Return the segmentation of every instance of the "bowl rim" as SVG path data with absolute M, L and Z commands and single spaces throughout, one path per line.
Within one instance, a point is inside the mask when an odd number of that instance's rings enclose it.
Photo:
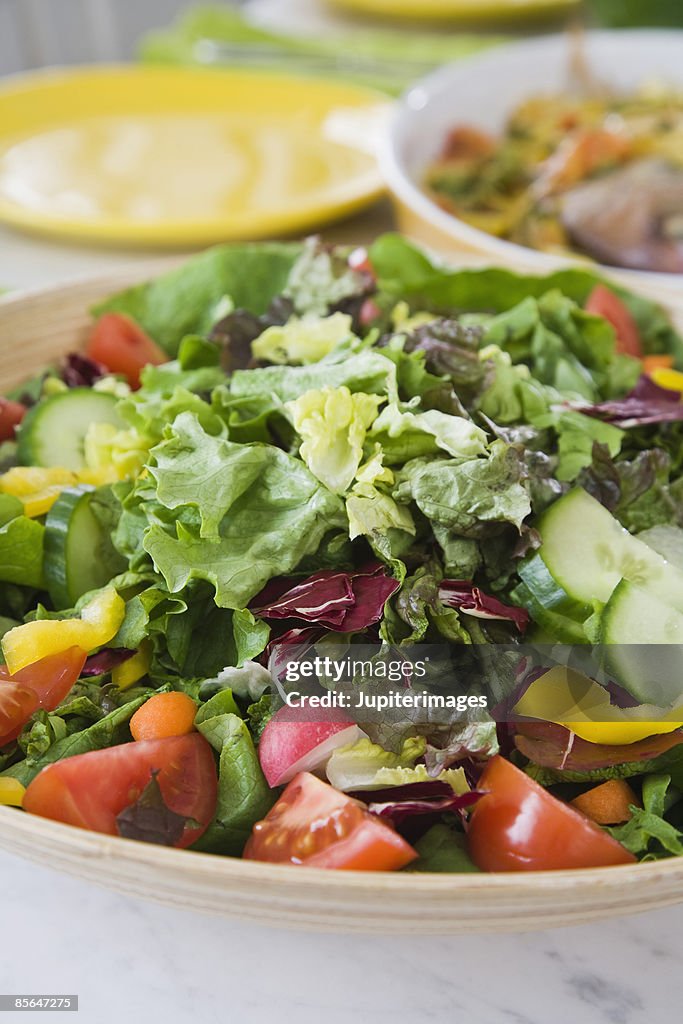
M 569 869 L 547 871 L 447 873 L 404 871 L 397 872 L 333 871 L 321 868 L 267 863 L 197 851 L 172 848 L 90 831 L 45 818 L 29 815 L 14 808 L 0 806 L 0 848 L 8 848 L 4 838 L 13 834 L 40 849 L 44 843 L 53 851 L 58 844 L 73 856 L 111 858 L 123 864 L 181 871 L 204 875 L 207 881 L 259 881 L 279 884 L 297 879 L 311 883 L 318 882 L 333 890 L 353 891 L 359 894 L 375 891 L 379 885 L 396 896 L 432 893 L 436 895 L 456 894 L 461 895 L 513 891 L 518 895 L 521 887 L 530 895 L 561 889 L 568 891 L 579 885 L 599 884 L 601 889 L 622 887 L 656 877 L 683 881 L 683 857 L 605 867 Z
M 683 275 L 630 269 L 592 261 L 584 257 L 546 253 L 497 237 L 469 224 L 438 206 L 411 174 L 401 155 L 399 142 L 407 121 L 446 89 L 455 74 L 459 79 L 463 73 L 492 65 L 505 53 L 528 54 L 531 61 L 538 51 L 567 44 L 567 33 L 553 33 L 536 38 L 513 41 L 445 64 L 417 81 L 399 97 L 390 118 L 388 127 L 378 147 L 378 162 L 389 191 L 424 221 L 451 239 L 454 245 L 460 244 L 477 251 L 482 257 L 510 265 L 516 263 L 529 272 L 548 273 L 561 268 L 578 267 L 618 277 L 635 287 L 650 286 L 677 291 L 683 281 Z M 683 48 L 683 29 L 634 28 L 614 30 L 593 30 L 585 34 L 589 43 L 598 45 L 625 42 L 665 42 L 671 46 L 676 40 Z

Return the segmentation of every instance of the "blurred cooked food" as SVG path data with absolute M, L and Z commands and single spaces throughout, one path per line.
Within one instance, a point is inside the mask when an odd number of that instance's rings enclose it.
M 651 90 L 627 97 L 599 96 L 578 99 L 570 96 L 533 97 L 514 111 L 500 140 L 470 125 L 459 125 L 448 136 L 439 159 L 427 170 L 426 185 L 440 206 L 475 227 L 519 244 L 555 254 L 582 253 L 603 263 L 633 269 L 677 273 L 683 272 L 683 96 Z

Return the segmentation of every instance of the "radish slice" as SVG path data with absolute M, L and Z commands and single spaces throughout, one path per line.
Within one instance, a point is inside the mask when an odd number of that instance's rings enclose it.
M 280 709 L 266 725 L 259 743 L 259 760 L 267 782 L 272 788 L 290 782 L 299 772 L 322 773 L 335 749 L 354 743 L 364 735 L 358 726 L 347 718 L 330 712 L 317 712 L 330 714 L 330 719 L 319 721 L 302 719 L 302 712 L 288 707 Z

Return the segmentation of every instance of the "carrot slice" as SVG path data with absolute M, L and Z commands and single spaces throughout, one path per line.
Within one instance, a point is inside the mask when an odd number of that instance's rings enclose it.
M 658 355 L 649 355 L 643 357 L 642 362 L 643 373 L 649 375 L 654 371 L 660 369 L 672 369 L 674 364 L 673 356 L 669 355 L 662 354 Z
M 154 695 L 134 713 L 130 721 L 130 731 L 135 740 L 153 740 L 188 734 L 194 729 L 194 723 L 197 707 L 194 701 L 186 694 L 174 691 Z
M 591 789 L 572 800 L 571 805 L 599 825 L 616 825 L 629 820 L 632 816 L 631 805 L 639 805 L 639 801 L 631 787 L 624 779 L 612 779 Z

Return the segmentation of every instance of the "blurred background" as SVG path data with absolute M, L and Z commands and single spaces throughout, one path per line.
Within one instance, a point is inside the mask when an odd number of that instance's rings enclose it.
M 167 26 L 187 11 L 185 42 L 191 32 L 203 23 L 208 29 L 213 25 L 221 36 L 221 11 L 229 13 L 240 8 L 251 23 L 293 34 L 324 34 L 336 26 L 348 30 L 356 26 L 367 31 L 380 25 L 379 20 L 343 12 L 322 0 L 229 0 L 213 5 L 193 5 L 184 0 L 0 0 L 0 75 L 49 64 L 128 59 L 138 51 L 140 39 L 151 30 Z M 619 27 L 642 25 L 683 25 L 683 0 L 586 0 L 582 12 L 592 23 Z M 467 26 L 450 24 L 449 35 L 484 30 L 488 32 L 499 31 L 501 26 L 517 35 L 549 26 L 547 21 L 534 25 L 506 25 L 487 18 L 485 26 L 473 19 Z M 180 47 L 183 42 L 183 27 L 167 34 L 166 43 Z M 416 23 L 412 21 L 397 28 L 408 36 L 414 34 Z M 561 15 L 554 19 L 556 25 L 567 19 L 564 7 Z M 419 13 L 420 3 L 416 0 L 415 11 Z
M 565 77 L 587 67 L 585 47 L 576 45 L 580 28 L 683 27 L 683 0 L 216 0 L 212 4 L 179 0 L 0 0 L 0 288 L 37 286 L 139 259 L 164 247 L 183 252 L 224 240 L 307 234 L 319 230 L 328 241 L 364 243 L 397 226 L 436 251 L 451 251 L 425 222 L 413 227 L 397 209 L 397 193 L 384 164 L 380 173 L 375 157 L 392 113 L 384 95 L 398 96 L 441 64 L 465 65 L 461 58 L 491 54 L 490 70 L 468 79 L 444 105 L 446 125 L 433 124 L 426 109 L 407 150 L 439 148 L 454 119 L 475 116 L 487 130 L 497 130 L 511 93 L 566 89 Z M 648 54 L 639 54 L 633 73 L 616 57 L 610 69 L 593 53 L 594 85 L 606 77 L 627 91 L 662 73 L 678 82 L 683 66 L 680 38 L 672 30 Z M 523 70 L 503 71 L 504 52 L 530 38 L 563 32 L 561 57 L 550 57 L 553 82 L 522 59 Z M 199 78 L 184 69 L 199 65 L 237 70 L 203 86 L 204 95 L 191 99 Z M 71 91 L 61 91 L 56 78 L 29 75 L 33 69 L 67 65 Z M 311 89 L 307 80 L 275 86 L 271 71 L 328 80 L 322 88 Z M 133 62 L 119 72 L 79 71 L 78 65 Z M 213 116 L 234 118 L 229 130 L 194 123 Z M 263 72 L 247 91 L 240 69 Z M 158 127 L 167 117 L 178 117 L 172 131 Z M 242 184 L 230 185 L 233 170 Z M 660 66 L 663 47 L 670 53 Z

